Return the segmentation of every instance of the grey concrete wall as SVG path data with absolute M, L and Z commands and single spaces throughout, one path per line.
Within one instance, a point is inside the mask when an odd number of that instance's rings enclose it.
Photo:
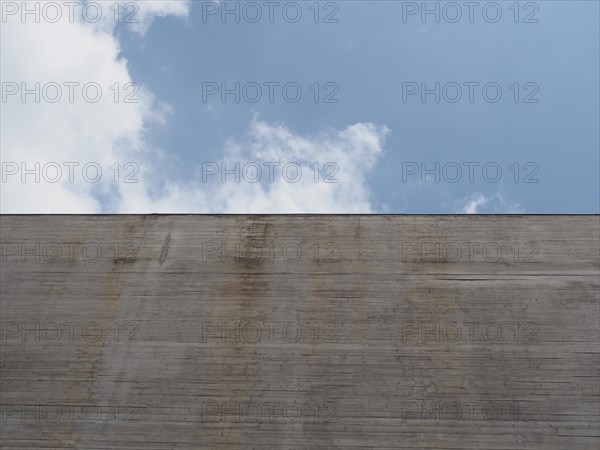
M 143 216 L 0 216 L 2 252 L 1 289 L 1 448 L 156 449 L 281 449 L 595 449 L 599 443 L 599 310 L 600 218 L 596 216 Z

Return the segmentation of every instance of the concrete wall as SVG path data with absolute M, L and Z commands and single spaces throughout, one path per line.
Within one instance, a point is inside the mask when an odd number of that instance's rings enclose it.
M 599 445 L 599 311 L 600 217 L 596 216 L 149 216 L 0 216 L 2 252 L 1 293 L 1 448 L 158 449 L 327 449 L 594 449 Z

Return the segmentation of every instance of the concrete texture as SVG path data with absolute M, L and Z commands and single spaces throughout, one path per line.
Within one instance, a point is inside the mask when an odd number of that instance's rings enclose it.
M 2 216 L 0 389 L 2 448 L 153 449 L 541 449 L 590 450 L 600 444 L 599 312 L 600 216 L 253 216 L 149 215 L 144 216 Z

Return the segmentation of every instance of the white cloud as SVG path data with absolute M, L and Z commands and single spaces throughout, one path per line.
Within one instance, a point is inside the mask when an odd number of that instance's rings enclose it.
M 466 199 L 466 204 L 460 211 L 461 214 L 477 214 L 478 208 L 485 204 L 489 202 L 489 199 L 480 193 L 475 193 L 469 198 Z
M 130 24 L 133 30 L 143 35 L 152 24 L 155 18 L 159 17 L 163 17 L 171 15 L 181 18 L 187 17 L 189 11 L 191 0 L 153 0 L 151 1 L 140 1 L 135 3 L 140 10 L 135 11 L 132 9 L 127 12 L 134 15 L 136 22 Z
M 146 167 L 147 177 L 140 184 L 124 186 L 120 212 L 195 212 L 249 213 L 354 212 L 371 212 L 367 178 L 382 151 L 384 141 L 389 129 L 366 123 L 358 123 L 340 131 L 330 130 L 315 136 L 303 137 L 280 125 L 274 125 L 254 119 L 246 137 L 240 141 L 229 141 L 222 158 L 209 168 L 218 172 L 208 176 L 208 165 L 199 167 L 196 179 L 185 183 L 175 180 L 165 180 L 165 185 L 156 196 L 148 196 L 148 179 L 154 179 L 161 165 L 150 166 L 148 160 Z M 237 183 L 234 174 L 226 175 L 223 183 L 223 169 L 237 171 L 240 175 Z M 317 182 L 315 178 L 316 167 L 313 162 L 319 163 L 320 174 Z M 245 178 L 242 169 L 250 162 Z M 326 184 L 323 179 L 338 181 Z M 285 175 L 283 169 L 289 163 Z M 327 167 L 326 163 L 336 163 Z
M 457 212 L 461 214 L 501 213 L 510 214 L 515 214 L 524 213 L 522 206 L 517 203 L 509 201 L 502 193 L 498 192 L 492 196 L 488 197 L 478 192 L 475 192 L 470 196 L 463 199 L 464 204 Z
M 253 119 L 248 133 L 242 140 L 229 142 L 224 149 L 223 160 L 231 166 L 235 162 L 299 162 L 304 174 L 299 182 L 291 183 L 280 177 L 272 183 L 202 183 L 201 178 L 185 181 L 164 178 L 161 163 L 169 157 L 147 141 L 145 129 L 165 124 L 170 111 L 170 105 L 159 101 L 143 85 L 137 95 L 138 103 L 114 102 L 112 86 L 119 82 L 122 101 L 125 86 L 132 81 L 126 61 L 120 54 L 120 45 L 111 21 L 106 19 L 98 24 L 64 20 L 55 23 L 9 20 L 1 26 L 2 81 L 32 87 L 39 81 L 41 88 L 57 82 L 63 92 L 63 100 L 56 103 L 36 102 L 30 94 L 22 104 L 19 94 L 10 96 L 1 105 L 1 160 L 3 164 L 25 164 L 28 169 L 56 162 L 64 170 L 57 183 L 46 182 L 43 176 L 38 184 L 30 174 L 22 183 L 19 174 L 11 176 L 1 186 L 1 212 L 6 213 L 187 212 L 371 212 L 367 178 L 382 151 L 387 129 L 366 123 L 358 123 L 341 130 L 326 130 L 315 136 L 300 136 L 284 126 Z M 156 17 L 171 15 L 186 17 L 190 2 L 154 1 L 138 2 L 140 23 L 133 25 L 135 32 L 143 33 Z M 75 88 L 75 102 L 69 103 L 66 82 L 97 82 L 103 90 L 102 98 L 95 104 L 83 100 L 80 86 Z M 335 162 L 339 165 L 338 183 L 315 183 L 309 165 L 316 161 L 320 163 Z M 108 169 L 118 163 L 121 178 L 125 173 L 124 164 L 130 160 L 139 163 L 138 184 L 113 183 L 114 172 Z M 83 163 L 97 163 L 103 170 L 101 181 L 94 183 L 83 181 L 81 170 Z M 75 182 L 70 183 L 65 163 L 80 163 L 75 170 Z M 54 95 L 51 88 L 46 94 Z
M 123 103 L 124 95 L 132 92 L 133 87 L 126 90 L 127 84 L 132 82 L 125 59 L 120 56 L 120 46 L 106 13 L 104 23 L 93 24 L 82 20 L 81 11 L 76 11 L 72 22 L 65 9 L 61 20 L 53 24 L 43 19 L 37 23 L 31 16 L 23 23 L 19 15 L 9 16 L 1 28 L 2 87 L 4 95 L 9 83 L 21 91 L 2 100 L 1 109 L 1 159 L 3 164 L 16 163 L 32 170 L 38 162 L 42 168 L 49 163 L 57 163 L 65 170 L 57 183 L 36 182 L 35 175 L 28 175 L 24 184 L 18 175 L 10 176 L 1 186 L 1 212 L 80 213 L 101 211 L 100 198 L 115 192 L 109 168 L 116 162 L 135 161 L 144 145 L 144 127 L 153 123 L 160 123 L 168 112 L 168 106 L 156 101 L 151 92 L 142 86 L 136 95 L 137 103 Z M 139 2 L 145 24 L 155 15 L 165 15 L 171 10 L 182 15 L 182 6 L 175 8 L 174 3 L 184 5 L 188 2 Z M 99 182 L 91 183 L 82 179 L 81 166 L 91 162 L 98 164 L 104 171 Z M 83 99 L 82 87 L 89 82 L 97 83 L 102 90 L 101 99 L 95 103 Z M 68 168 L 64 163 L 79 162 L 74 183 L 69 182 Z M 31 94 L 25 97 L 25 104 L 20 100 L 23 88 L 37 90 L 41 96 L 38 100 Z M 62 99 L 55 103 L 48 102 L 43 98 L 55 98 L 57 87 L 61 89 Z M 114 100 L 114 83 L 118 83 L 120 96 L 119 103 Z M 69 102 L 70 88 L 64 83 L 81 83 L 73 87 L 73 101 Z M 96 92 L 93 88 L 87 92 L 93 97 Z

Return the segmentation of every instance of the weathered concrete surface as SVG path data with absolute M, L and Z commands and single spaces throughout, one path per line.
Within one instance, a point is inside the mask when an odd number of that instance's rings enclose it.
M 2 317 L 1 364 L 2 448 L 154 449 L 323 448 L 360 449 L 595 449 L 599 443 L 599 252 L 600 217 L 596 216 L 1 216 L 2 259 L 0 312 Z

